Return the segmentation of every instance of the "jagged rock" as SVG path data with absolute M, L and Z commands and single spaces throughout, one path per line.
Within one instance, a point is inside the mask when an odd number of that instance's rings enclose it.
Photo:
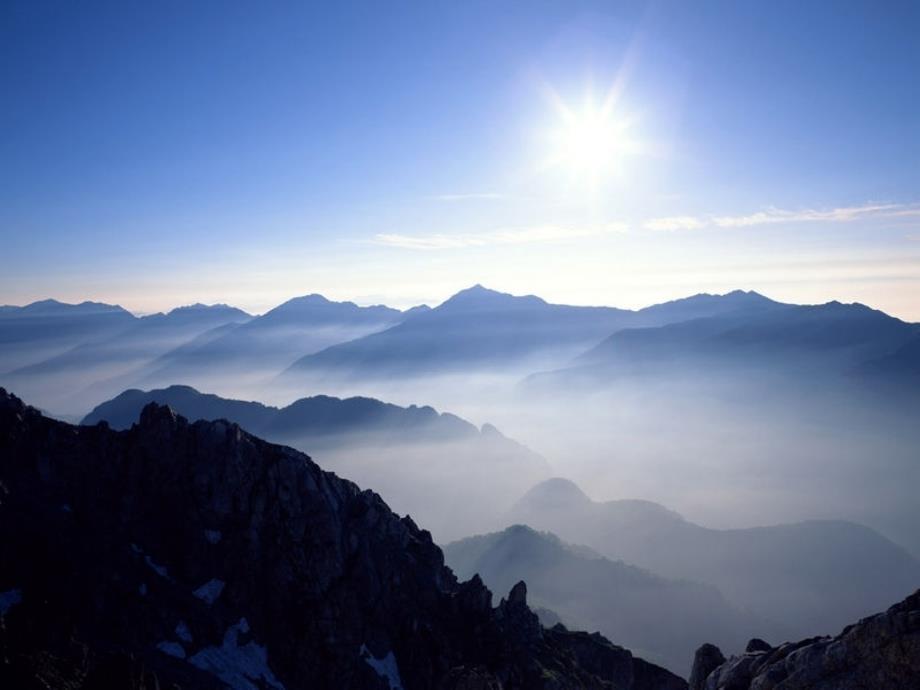
M 689 687 L 710 690 L 868 690 L 894 688 L 901 690 L 915 690 L 920 688 L 920 589 L 906 599 L 882 613 L 864 619 L 846 628 L 836 637 L 811 638 L 773 648 L 759 640 L 752 640 L 756 649 L 749 644 L 747 653 L 732 657 L 707 673 L 708 663 L 704 663 L 698 651 Z M 703 685 L 693 685 L 702 677 L 706 677 Z
M 706 679 L 713 670 L 724 664 L 726 660 L 720 649 L 716 646 L 712 644 L 706 643 L 696 651 L 689 681 L 689 686 L 690 690 L 703 690 Z
M 761 652 L 767 652 L 773 649 L 770 644 L 759 638 L 752 638 L 746 646 L 745 651 L 746 653 Z
M 595 635 L 543 628 L 526 603 L 526 587 L 521 583 L 493 610 L 491 594 L 478 577 L 459 584 L 428 532 L 393 514 L 379 496 L 322 470 L 301 453 L 263 441 L 226 422 L 190 422 L 155 403 L 145 408 L 137 426 L 116 432 L 102 425 L 78 427 L 51 420 L 0 389 L 0 652 L 0 687 L 90 690 L 94 688 L 284 690 L 335 688 L 345 690 L 429 689 L 472 690 L 554 689 L 663 690 L 686 688 L 684 681 Z

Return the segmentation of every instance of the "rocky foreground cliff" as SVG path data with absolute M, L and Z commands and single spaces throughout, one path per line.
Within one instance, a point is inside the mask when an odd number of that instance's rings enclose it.
M 0 687 L 22 689 L 175 689 L 294 690 L 311 688 L 489 690 L 520 688 L 606 688 L 618 690 L 678 690 L 687 686 L 681 679 L 596 635 L 542 627 L 526 604 L 526 588 L 521 582 L 493 609 L 491 592 L 477 578 L 459 583 L 426 531 L 392 513 L 380 497 L 321 469 L 302 453 L 263 441 L 226 422 L 188 422 L 164 406 L 147 405 L 137 426 L 119 433 L 104 425 L 77 427 L 51 420 L 0 388 Z
M 719 648 L 707 643 L 697 650 L 690 679 L 690 690 L 915 690 L 920 688 L 920 589 L 885 612 L 863 619 L 847 627 L 836 637 L 817 637 L 774 647 L 760 639 L 751 640 L 743 654 L 726 659 Z

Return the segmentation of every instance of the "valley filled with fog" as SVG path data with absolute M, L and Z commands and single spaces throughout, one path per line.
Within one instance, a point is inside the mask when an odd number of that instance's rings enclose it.
M 857 304 L 787 305 L 750 292 L 695 296 L 637 311 L 552 305 L 536 297 L 516 297 L 475 286 L 436 306 L 404 311 L 331 302 L 317 295 L 294 299 L 259 317 L 227 306 L 194 306 L 140 319 L 113 305 L 46 302 L 0 311 L 0 384 L 58 418 L 128 430 L 148 403 L 164 404 L 190 420 L 227 420 L 258 436 L 302 450 L 323 467 L 378 493 L 392 508 L 429 530 L 461 577 L 479 572 L 488 585 L 505 592 L 517 578 L 528 581 L 534 603 L 571 627 L 599 630 L 675 671 L 685 674 L 701 632 L 729 650 L 758 634 L 784 638 L 827 633 L 908 593 L 920 580 L 920 509 L 915 490 L 919 482 L 920 328 Z

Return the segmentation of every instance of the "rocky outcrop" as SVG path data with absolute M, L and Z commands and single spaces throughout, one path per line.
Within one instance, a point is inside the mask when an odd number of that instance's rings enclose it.
M 689 686 L 690 690 L 704 690 L 706 679 L 713 670 L 724 664 L 726 660 L 720 649 L 716 646 L 707 642 L 701 646 L 695 653 L 692 669 L 689 681 Z
M 713 668 L 710 662 L 722 653 L 706 644 L 698 651 L 689 687 L 693 690 L 866 690 L 894 688 L 908 690 L 920 688 L 920 589 L 912 595 L 884 612 L 864 619 L 848 627 L 835 637 L 810 638 L 796 643 L 786 643 L 775 648 L 761 640 L 751 640 L 744 654 L 732 657 Z
M 520 688 L 596 688 L 634 690 L 686 688 L 684 681 L 596 635 L 542 627 L 527 605 L 523 582 L 494 609 L 491 594 L 478 577 L 458 583 L 426 531 L 392 513 L 379 496 L 320 469 L 304 454 L 259 440 L 226 421 L 192 423 L 156 403 L 145 407 L 138 424 L 126 431 L 113 431 L 104 424 L 80 428 L 52 420 L 0 389 L 0 687 L 90 690 L 98 688 L 280 690 L 307 688 L 489 690 Z

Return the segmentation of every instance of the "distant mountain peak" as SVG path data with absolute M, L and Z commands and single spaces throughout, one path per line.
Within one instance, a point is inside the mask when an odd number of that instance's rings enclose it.
M 589 504 L 593 501 L 571 480 L 560 477 L 556 477 L 541 482 L 529 490 L 519 502 L 552 509 Z
M 208 312 L 212 313 L 225 312 L 237 313 L 242 316 L 250 316 L 247 313 L 240 309 L 224 303 L 217 303 L 210 305 L 198 302 L 192 304 L 179 306 L 174 308 L 167 313 L 168 316 L 172 316 L 196 313 Z
M 20 307 L 13 306 L 5 307 L 5 311 L 18 315 L 56 316 L 61 315 L 82 315 L 110 313 L 130 315 L 122 306 L 86 300 L 79 303 L 67 303 L 49 297 Z
M 476 309 L 509 308 L 543 306 L 547 304 L 543 299 L 534 295 L 518 296 L 493 290 L 477 283 L 473 286 L 460 291 L 441 304 L 437 309 L 441 310 L 452 309 Z

